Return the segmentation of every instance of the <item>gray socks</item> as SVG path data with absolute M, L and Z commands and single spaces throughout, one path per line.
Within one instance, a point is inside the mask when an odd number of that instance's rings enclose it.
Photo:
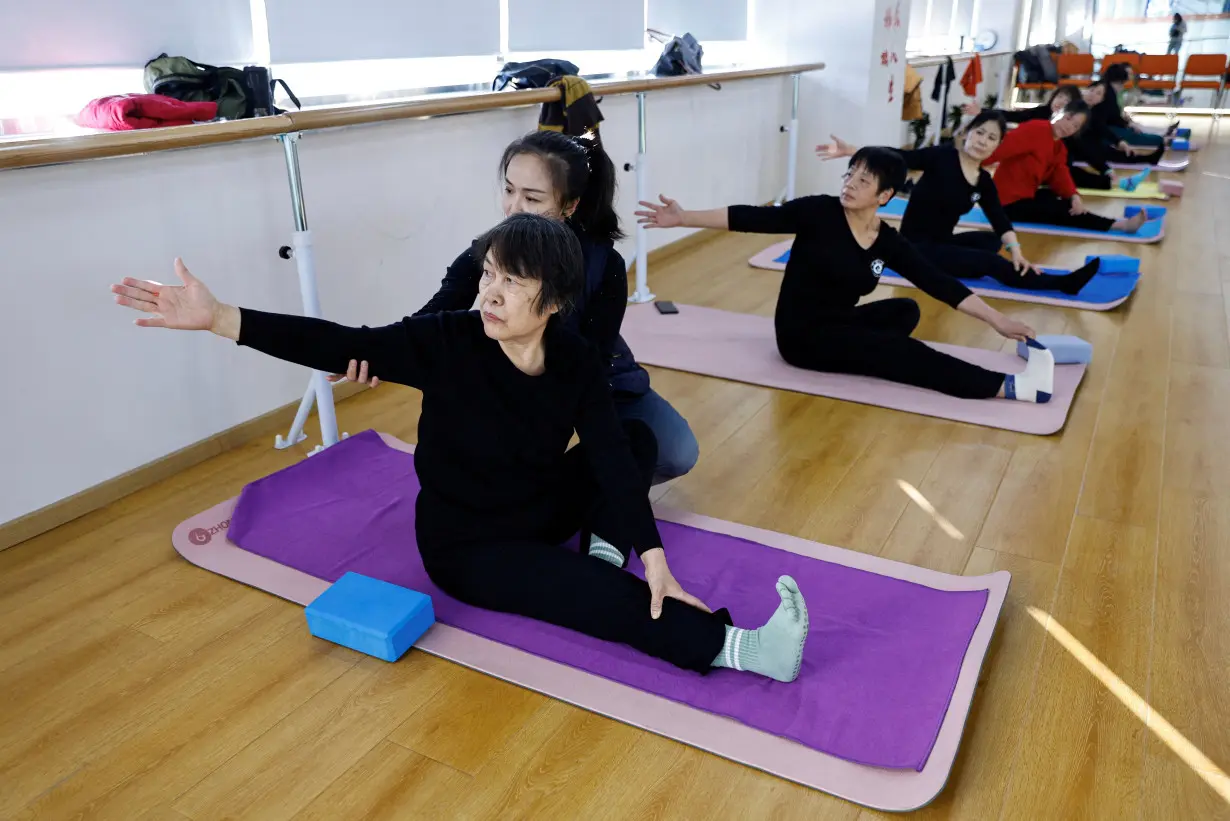
M 797 677 L 801 667 L 804 646 L 809 628 L 807 607 L 796 583 L 790 576 L 781 576 L 775 586 L 782 602 L 767 624 L 756 630 L 749 630 L 727 626 L 724 646 L 711 665 L 756 673 L 784 682 L 793 682 Z
M 592 557 L 598 558 L 608 562 L 618 567 L 622 567 L 625 560 L 623 555 L 618 549 L 595 534 L 591 534 L 588 554 Z

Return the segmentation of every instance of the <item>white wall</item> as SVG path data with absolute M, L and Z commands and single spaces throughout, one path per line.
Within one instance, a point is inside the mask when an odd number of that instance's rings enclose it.
M 173 281 L 172 259 L 178 254 L 222 299 L 264 309 L 297 313 L 301 306 L 294 263 L 278 259 L 277 248 L 289 242 L 291 215 L 281 147 L 271 140 L 0 173 L 0 245 L 4 251 L 10 296 L 0 308 L 0 346 L 14 363 L 0 406 L 0 522 L 9 521 L 301 397 L 307 372 L 207 336 L 136 328 L 129 323 L 137 314 L 113 305 L 107 287 L 126 275 Z M 537 107 L 310 133 L 300 146 L 308 216 L 314 237 L 323 311 L 328 318 L 355 324 L 389 323 L 415 310 L 433 293 L 448 263 L 498 217 L 496 163 L 506 143 L 536 126 Z M 772 200 L 784 183 L 786 137 L 777 128 L 789 118 L 789 78 L 726 83 L 720 92 L 703 87 L 651 93 L 648 100 L 652 188 L 695 207 Z M 602 105 L 604 138 L 618 168 L 636 157 L 635 98 L 607 97 Z M 635 175 L 620 170 L 619 212 L 631 234 L 635 207 Z M 679 239 L 683 232 L 650 232 L 651 248 Z M 805 141 L 801 166 L 815 168 Z M 620 249 L 631 258 L 631 240 Z
M 996 51 L 1007 50 L 1016 51 L 1019 32 L 1019 25 L 1022 12 L 1022 0 L 982 0 L 977 21 L 975 35 L 984 30 L 994 31 L 997 35 L 997 41 L 992 50 Z
M 758 41 L 790 63 L 822 60 L 826 70 L 803 77 L 801 93 L 798 194 L 836 193 L 846 165 L 840 161 L 819 162 L 814 155 L 814 146 L 828 141 L 832 133 L 856 144 L 899 144 L 901 139 L 901 104 L 905 62 L 905 43 L 910 13 L 910 0 L 884 0 L 844 3 L 819 3 L 812 0 L 757 0 L 755 26 Z M 897 11 L 902 25 L 888 34 L 882 29 L 885 10 Z M 897 53 L 898 62 L 887 67 L 880 66 L 880 53 L 886 48 Z M 887 81 L 893 77 L 894 101 L 887 101 Z

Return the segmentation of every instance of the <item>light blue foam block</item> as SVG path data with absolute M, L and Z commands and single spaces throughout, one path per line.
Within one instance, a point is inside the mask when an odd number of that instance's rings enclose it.
M 1078 337 L 1066 335 L 1039 335 L 1035 340 L 1053 353 L 1055 364 L 1086 364 L 1091 361 L 1093 348 L 1090 343 Z M 1028 359 L 1026 342 L 1020 341 L 1017 346 L 1017 354 L 1024 359 Z
M 1131 217 L 1142 210 L 1146 213 L 1146 220 L 1156 220 L 1165 216 L 1167 209 L 1163 206 L 1146 206 L 1130 205 L 1125 207 L 1124 212 L 1124 217 Z
M 430 596 L 394 584 L 348 571 L 306 607 L 305 614 L 312 635 L 390 662 L 398 660 L 426 631 L 435 621 Z
M 1096 259 L 1100 259 L 1100 264 L 1098 270 L 1099 274 L 1140 273 L 1140 262 L 1138 258 L 1125 255 L 1090 255 L 1085 258 L 1086 265 Z

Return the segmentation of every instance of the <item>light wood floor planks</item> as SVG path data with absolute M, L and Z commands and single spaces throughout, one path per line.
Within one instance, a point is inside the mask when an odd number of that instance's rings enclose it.
M 1011 570 L 1014 579 L 950 783 L 935 803 L 916 815 L 926 819 L 1184 819 L 1230 819 L 1230 787 L 1214 788 L 1230 768 L 1230 407 L 1230 179 L 1230 153 L 1230 141 L 1214 135 L 1184 177 L 1186 195 L 1171 204 L 1167 239 L 1159 248 L 1025 237 L 1026 255 L 1038 262 L 1072 265 L 1089 253 L 1140 253 L 1145 272 L 1137 295 L 1119 311 L 1102 314 L 1001 302 L 996 306 L 1046 332 L 1076 334 L 1095 342 L 1095 358 L 1062 435 L 1031 437 L 667 371 L 654 371 L 654 385 L 688 417 L 702 444 L 702 461 L 691 474 L 654 492 L 666 504 L 954 573 Z M 168 543 L 174 524 L 303 456 L 261 442 L 240 448 L 0 555 L 0 819 L 161 819 L 756 818 L 868 821 L 883 816 L 421 654 L 390 666 L 310 638 L 298 607 L 184 564 Z M 651 273 L 661 298 L 769 315 L 781 275 L 748 268 L 744 260 L 776 238 L 727 236 L 668 259 Z M 414 392 L 386 385 L 340 404 L 339 421 L 350 433 L 372 427 L 414 441 L 419 403 Z M 921 337 L 1010 349 L 984 327 L 909 290 L 923 305 Z M 1133 710 L 1090 667 L 1105 671 L 1139 700 Z M 911 499 L 904 486 L 922 493 L 944 524 Z

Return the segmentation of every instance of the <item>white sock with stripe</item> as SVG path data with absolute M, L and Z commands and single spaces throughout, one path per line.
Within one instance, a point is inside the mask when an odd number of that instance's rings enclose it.
M 1026 340 L 1028 360 L 1025 370 L 1021 373 L 1006 375 L 1003 388 L 1005 398 L 1009 399 L 1041 403 L 1049 402 L 1053 393 L 1054 371 L 1054 354 L 1035 340 Z
M 608 542 L 602 539 L 595 534 L 591 534 L 588 552 L 591 557 L 599 558 L 621 568 L 626 560 L 621 552 Z
M 776 585 L 782 603 L 765 625 L 755 631 L 727 626 L 723 648 L 711 665 L 752 672 L 784 682 L 794 681 L 799 674 L 809 626 L 807 608 L 796 582 L 789 576 L 781 576 Z

